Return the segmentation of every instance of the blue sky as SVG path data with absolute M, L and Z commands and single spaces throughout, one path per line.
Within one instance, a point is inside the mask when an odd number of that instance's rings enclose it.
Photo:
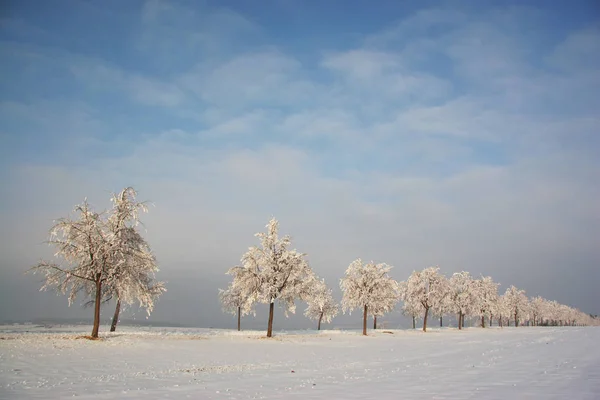
M 131 184 L 156 205 L 146 217 L 147 235 L 161 262 L 163 277 L 182 287 L 166 297 L 155 313 L 164 319 L 196 290 L 184 281 L 208 282 L 206 300 L 212 314 L 198 317 L 198 322 L 219 315 L 214 288 L 227 282 L 222 272 L 235 263 L 272 214 L 309 256 L 314 269 L 335 287 L 348 264 L 356 257 L 390 263 L 400 281 L 413 270 L 437 264 L 448 274 L 465 269 L 476 275 L 489 274 L 501 282 L 593 312 L 600 300 L 594 283 L 600 279 L 599 265 L 600 125 L 600 6 L 594 1 L 397 2 L 317 1 L 73 1 L 7 1 L 0 11 L 0 129 L 2 264 L 0 285 L 12 286 L 4 301 L 32 295 L 38 282 L 20 272 L 51 252 L 41 244 L 54 218 L 64 215 L 86 196 L 99 208 L 107 207 L 109 193 Z M 25 315 L 63 315 L 62 300 L 26 303 Z M 0 316 L 14 318 L 7 307 Z

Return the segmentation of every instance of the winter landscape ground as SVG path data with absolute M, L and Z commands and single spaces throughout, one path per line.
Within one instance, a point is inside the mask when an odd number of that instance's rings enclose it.
M 101 341 L 78 339 L 80 335 L 89 334 L 89 326 L 55 326 L 12 325 L 0 327 L 0 398 L 53 399 L 72 397 L 91 399 L 142 399 L 165 398 L 224 399 L 317 399 L 400 399 L 597 399 L 600 392 L 600 327 L 469 328 L 462 331 L 449 328 L 429 331 L 378 330 L 365 337 L 358 331 L 309 331 L 277 332 L 274 338 L 266 339 L 264 331 L 236 331 L 188 328 L 154 328 L 124 327 L 114 334 L 101 333 Z

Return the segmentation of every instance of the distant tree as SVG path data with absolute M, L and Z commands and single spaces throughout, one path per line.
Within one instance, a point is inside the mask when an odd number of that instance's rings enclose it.
M 403 300 L 402 314 L 406 316 L 411 317 L 412 323 L 412 329 L 416 329 L 416 318 L 420 315 L 422 315 L 423 307 L 421 303 L 415 299 L 409 299 L 406 294 L 408 287 L 406 281 L 401 281 L 398 285 L 399 298 Z
M 237 330 L 241 331 L 241 317 L 253 313 L 252 303 L 248 301 L 240 287 L 230 284 L 226 290 L 219 289 L 219 297 L 222 304 L 223 311 L 229 313 L 237 315 Z
M 392 267 L 384 263 L 378 264 L 371 262 L 364 265 L 361 259 L 357 259 L 350 264 L 345 273 L 345 277 L 340 280 L 340 287 L 343 292 L 342 307 L 343 313 L 350 312 L 359 307 L 363 310 L 363 335 L 367 335 L 367 317 L 370 309 L 374 309 L 377 314 L 389 312 L 398 301 L 398 283 L 389 276 L 389 272 Z
M 94 319 L 91 337 L 98 338 L 101 300 L 116 296 L 127 305 L 137 301 L 151 313 L 156 297 L 165 290 L 162 283 L 153 281 L 154 273 L 157 269 L 155 260 L 147 244 L 131 224 L 126 223 L 137 220 L 137 212 L 125 223 L 119 226 L 115 225 L 115 212 L 108 217 L 106 212 L 98 213 L 92 210 L 86 199 L 82 204 L 75 207 L 76 217 L 59 218 L 51 229 L 48 243 L 56 248 L 55 256 L 64 262 L 60 264 L 47 261 L 42 261 L 32 268 L 31 272 L 44 274 L 45 282 L 41 289 L 55 288 L 59 293 L 68 294 L 70 306 L 80 293 L 93 299 L 94 311 Z
M 485 319 L 486 315 L 489 316 L 490 327 L 492 323 L 492 317 L 493 311 L 498 301 L 498 284 L 493 281 L 491 277 L 487 276 L 473 281 L 473 290 L 476 303 L 474 308 L 475 312 L 481 319 L 480 326 L 485 329 Z
M 512 314 L 511 309 L 507 301 L 505 294 L 499 296 L 498 302 L 496 306 L 495 313 L 498 318 L 498 323 L 500 327 L 506 326 L 510 326 L 510 319 Z
M 439 267 L 430 267 L 420 271 L 414 271 L 407 280 L 402 292 L 402 300 L 406 303 L 410 303 L 409 309 L 417 309 L 416 303 L 420 303 L 421 307 L 424 312 L 423 331 L 426 332 L 428 315 L 430 310 L 439 306 L 444 299 L 447 289 L 445 285 L 446 280 L 439 272 Z
M 450 285 L 448 279 L 442 274 L 440 285 L 440 298 L 438 302 L 432 307 L 433 314 L 439 318 L 440 324 L 440 328 L 443 327 L 443 316 L 447 314 L 452 312 L 452 308 L 449 301 L 450 293 Z
M 504 295 L 504 299 L 506 306 L 510 311 L 511 315 L 514 319 L 515 327 L 518 327 L 519 323 L 519 319 L 520 313 L 524 312 L 528 304 L 528 299 L 525 291 L 519 289 L 514 286 L 510 286 L 506 291 Z
M 252 303 L 257 302 L 269 304 L 269 315 L 267 333 L 267 337 L 272 337 L 274 310 L 274 304 L 276 299 L 283 308 L 286 314 L 295 312 L 295 299 L 306 300 L 310 293 L 311 285 L 314 281 L 313 273 L 305 258 L 305 254 L 289 249 L 291 245 L 291 240 L 289 236 L 279 237 L 278 233 L 279 227 L 278 221 L 273 217 L 266 226 L 268 232 L 256 234 L 261 243 L 260 247 L 255 246 L 250 248 L 242 257 L 242 265 L 234 267 L 228 272 L 234 276 L 234 285 L 240 287 L 244 296 Z
M 448 297 L 449 302 L 453 311 L 458 314 L 458 329 L 461 330 L 464 322 L 464 316 L 470 313 L 474 310 L 477 299 L 475 295 L 474 284 L 473 280 L 468 272 L 462 270 L 461 272 L 453 274 L 451 278 L 449 279 L 450 293 Z
M 331 289 L 327 288 L 324 280 L 315 279 L 315 282 L 311 285 L 310 294 L 307 299 L 308 306 L 304 314 L 307 317 L 318 321 L 317 330 L 321 330 L 321 322 L 330 323 L 333 318 L 338 314 L 338 307 L 333 298 Z

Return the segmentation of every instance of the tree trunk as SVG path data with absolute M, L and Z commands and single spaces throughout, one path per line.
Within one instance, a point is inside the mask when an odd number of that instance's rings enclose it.
M 489 323 L 489 327 L 492 327 L 493 323 L 493 314 L 490 314 Z
M 412 319 L 412 328 L 415 329 L 416 329 L 416 318 L 413 314 Z
M 428 316 L 429 308 L 425 308 L 424 320 L 423 325 L 423 332 L 426 332 L 427 326 L 427 320 Z
M 515 327 L 518 327 L 518 315 L 516 312 L 514 316 Z
M 274 314 L 274 304 L 273 300 L 270 304 L 269 309 L 268 329 L 267 333 L 267 337 L 272 337 L 273 320 Z
M 440 328 L 443 327 L 443 318 L 441 315 L 439 320 L 440 322 Z
M 377 328 L 377 316 L 374 316 L 374 318 L 373 329 L 376 330 Z
M 465 321 L 464 323 L 465 315 L 463 312 L 462 317 L 462 326 L 464 329 L 465 325 Z
M 368 309 L 366 304 L 364 307 L 363 322 L 363 335 L 367 335 L 367 313 Z
M 323 312 L 321 312 L 319 317 L 318 324 L 318 328 L 316 329 L 320 330 L 321 328 L 321 323 L 323 316 Z
M 241 329 L 241 307 L 238 306 L 237 311 L 237 330 L 240 331 Z
M 458 320 L 458 329 L 461 330 L 462 330 L 462 312 L 459 311 Z
M 498 320 L 499 326 L 500 327 L 502 328 L 503 327 L 503 323 L 502 318 L 501 316 Z
M 481 318 L 481 327 L 484 328 L 485 328 L 485 316 L 482 315 Z
M 93 328 L 91 336 L 93 338 L 98 338 L 99 327 L 100 323 L 100 312 L 102 293 L 101 294 L 102 284 L 99 274 L 97 275 L 95 284 L 96 288 L 95 298 L 94 313 L 94 317 Z
M 119 317 L 120 311 L 121 306 L 120 299 L 118 299 L 116 305 L 115 311 L 113 316 L 110 332 L 115 332 L 116 330 L 117 325 Z

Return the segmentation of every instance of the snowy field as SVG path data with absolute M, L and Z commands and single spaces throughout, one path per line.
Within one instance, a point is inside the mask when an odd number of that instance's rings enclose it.
M 358 331 L 313 331 L 277 332 L 273 339 L 264 339 L 264 332 L 171 328 L 139 328 L 123 327 L 115 334 L 102 333 L 100 342 L 76 338 L 91 331 L 89 327 L 62 326 L 48 327 L 20 325 L 16 326 L 0 326 L 0 399 L 54 399 L 72 397 L 88 399 L 185 399 L 402 399 L 600 399 L 600 328 L 584 327 L 542 328 L 442 329 L 429 332 L 382 330 L 363 338 Z

